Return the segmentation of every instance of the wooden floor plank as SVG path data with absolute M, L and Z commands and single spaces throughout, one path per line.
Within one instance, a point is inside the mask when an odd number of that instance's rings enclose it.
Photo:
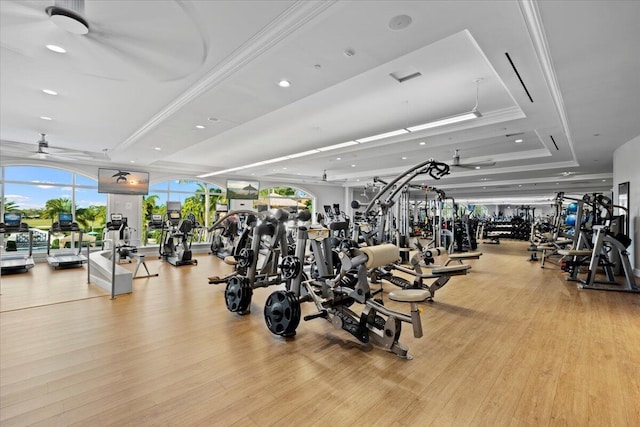
M 228 273 L 229 267 L 213 256 L 200 255 L 198 266 L 174 267 L 148 257 L 147 264 L 159 277 L 134 281 L 134 293 L 111 300 L 101 290 L 86 284 L 86 269 L 54 271 L 42 263 L 23 275 L 2 276 L 0 305 L 0 422 L 3 426 L 202 425 L 309 425 L 454 426 L 477 425 L 595 425 L 640 426 L 640 295 L 581 290 L 565 280 L 562 272 L 528 262 L 527 244 L 503 240 L 500 245 L 482 245 L 483 258 L 472 261 L 471 274 L 452 278 L 431 303 L 422 304 L 423 338 L 415 339 L 406 324 L 401 339 L 415 359 L 406 361 L 371 345 L 363 345 L 322 318 L 299 324 L 295 339 L 273 336 L 265 326 L 262 312 L 267 296 L 277 288 L 256 289 L 249 314 L 241 317 L 225 310 L 224 285 L 209 285 L 206 277 Z M 408 306 L 384 297 L 387 306 L 407 313 Z M 310 315 L 315 307 L 305 303 L 303 312 Z M 385 294 L 394 286 L 384 284 Z

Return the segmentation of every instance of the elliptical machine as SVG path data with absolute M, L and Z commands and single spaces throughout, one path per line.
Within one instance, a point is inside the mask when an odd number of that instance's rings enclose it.
M 165 217 L 165 222 L 161 236 L 161 244 L 159 248 L 160 257 L 172 265 L 177 266 L 197 264 L 197 260 L 192 258 L 191 244 L 193 239 L 193 222 L 187 218 L 182 218 L 180 202 L 167 202 L 167 213 Z

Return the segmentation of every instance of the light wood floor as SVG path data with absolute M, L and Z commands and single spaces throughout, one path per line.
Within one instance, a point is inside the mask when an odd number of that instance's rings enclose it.
M 261 314 L 265 299 L 275 288 L 256 290 L 250 315 L 240 317 L 225 310 L 223 285 L 208 285 L 207 277 L 226 268 L 213 256 L 199 255 L 199 266 L 176 267 L 148 259 L 149 268 L 161 276 L 134 281 L 134 293 L 112 300 L 100 290 L 86 284 L 86 270 L 50 271 L 47 264 L 38 264 L 30 273 L 1 277 L 0 423 L 3 427 L 31 425 L 52 426 L 80 425 L 247 426 L 468 426 L 640 426 L 640 294 L 580 290 L 564 280 L 561 271 L 545 269 L 527 261 L 526 243 L 502 241 L 502 245 L 481 245 L 484 254 L 467 277 L 455 277 L 437 293 L 435 303 L 423 305 L 424 338 L 415 339 L 407 326 L 401 340 L 408 345 L 414 360 L 406 361 L 378 348 L 363 346 L 322 319 L 302 322 L 294 339 L 285 339 L 269 334 Z M 386 301 L 388 305 L 409 311 L 403 304 Z

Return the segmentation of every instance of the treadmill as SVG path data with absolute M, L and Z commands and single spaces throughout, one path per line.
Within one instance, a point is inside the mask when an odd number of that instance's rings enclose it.
M 87 262 L 87 257 L 81 254 L 82 248 L 82 242 L 83 230 L 80 229 L 77 223 L 73 221 L 73 217 L 71 213 L 59 213 L 58 222 L 54 222 L 48 234 L 47 256 L 47 260 L 50 265 L 55 268 L 60 268 L 79 267 Z M 78 247 L 77 251 L 73 250 L 73 246 L 74 242 L 72 237 L 71 244 L 72 247 L 70 251 L 61 250 L 51 255 L 51 234 L 69 233 L 73 234 L 77 233 L 79 237 L 77 243 Z
M 3 215 L 3 221 L 0 225 L 0 234 L 2 241 L 2 252 L 0 256 L 0 274 L 19 272 L 25 272 L 34 267 L 34 261 L 32 256 L 33 242 L 33 236 L 29 228 L 28 224 L 22 222 L 22 213 L 8 212 Z M 19 253 L 19 249 L 18 235 L 28 234 L 28 253 Z M 4 241 L 5 234 L 13 234 L 16 233 L 16 241 Z

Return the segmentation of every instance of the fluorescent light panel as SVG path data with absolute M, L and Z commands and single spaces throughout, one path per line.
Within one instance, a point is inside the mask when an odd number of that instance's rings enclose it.
M 346 142 L 340 143 L 329 146 L 318 148 L 317 150 L 321 152 L 328 151 L 332 150 L 346 147 L 356 145 L 359 143 L 355 141 L 348 141 Z
M 432 128 L 465 121 L 481 117 L 480 113 L 476 111 L 472 111 L 470 112 L 461 114 L 422 124 L 406 128 L 408 131 L 413 132 L 419 131 Z
M 287 159 L 292 159 L 306 156 L 308 155 L 315 154 L 320 152 L 320 150 L 316 149 L 312 150 L 310 150 L 294 154 L 286 156 Z
M 387 138 L 403 134 L 409 133 L 410 130 L 404 129 L 399 129 L 393 131 L 364 138 L 360 139 L 356 139 L 355 141 L 359 143 L 364 143 L 373 141 Z
M 249 168 L 265 165 L 291 159 L 298 158 L 318 153 L 337 149 L 387 138 L 408 133 L 464 121 L 481 117 L 480 113 L 476 111 L 472 111 L 467 113 L 462 114 L 411 127 L 396 130 L 355 140 L 318 148 L 285 156 L 236 167 L 197 176 L 203 178 Z

